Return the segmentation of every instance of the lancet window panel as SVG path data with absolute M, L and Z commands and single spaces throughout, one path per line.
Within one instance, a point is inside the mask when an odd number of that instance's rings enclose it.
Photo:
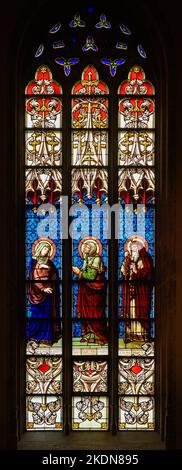
M 127 80 L 120 85 L 118 91 L 118 198 L 122 208 L 120 220 L 122 235 L 119 241 L 118 274 L 118 314 L 120 319 L 118 325 L 118 386 L 119 400 L 118 405 L 119 419 L 118 424 L 119 430 L 155 430 L 155 322 L 157 318 L 155 306 L 155 203 L 155 159 L 155 91 L 153 86 L 146 78 L 142 67 L 135 65 L 130 69 Z M 139 395 L 146 395 L 144 398 Z
M 34 79 L 27 86 L 25 90 L 25 211 L 26 229 L 25 246 L 26 268 L 26 366 L 27 373 L 26 380 L 27 407 L 26 412 L 26 424 L 27 430 L 63 430 L 63 397 L 62 374 L 64 366 L 62 360 L 62 271 L 62 245 L 60 241 L 61 230 L 60 221 L 60 199 L 62 192 L 62 87 L 52 78 L 52 72 L 45 64 L 37 68 Z
M 109 124 L 108 117 L 108 99 L 109 91 L 107 86 L 100 79 L 95 67 L 89 65 L 83 71 L 80 82 L 73 86 L 72 93 L 72 134 L 71 138 L 72 152 L 71 162 L 72 166 L 72 197 L 73 207 L 77 202 L 82 218 L 82 235 L 72 242 L 73 272 L 72 299 L 72 343 L 73 365 L 72 429 L 76 431 L 87 430 L 109 430 L 109 396 L 98 397 L 98 393 L 108 393 L 107 368 L 107 361 L 101 362 L 98 357 L 109 355 L 108 292 L 108 241 L 105 234 L 105 222 L 99 208 L 108 202 L 108 128 Z M 85 362 L 80 361 L 80 356 L 84 358 L 90 356 Z M 84 393 L 82 397 L 78 397 L 78 393 Z M 84 215 L 83 206 L 86 210 Z

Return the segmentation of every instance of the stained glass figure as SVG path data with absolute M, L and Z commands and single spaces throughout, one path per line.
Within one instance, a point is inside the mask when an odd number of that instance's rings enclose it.
M 121 202 L 122 204 L 122 210 L 120 214 L 120 227 L 122 231 L 122 237 L 119 241 L 119 279 L 121 279 L 121 271 L 120 271 L 123 261 L 125 257 L 125 244 L 128 239 L 135 237 L 140 239 L 144 241 L 146 245 L 148 253 L 152 258 L 154 264 L 155 256 L 155 237 L 154 239 L 155 231 L 155 207 L 147 201 L 147 204 L 134 204 L 134 200 L 130 201 L 131 205 L 128 205 L 127 201 L 123 198 Z M 142 229 L 142 233 L 143 234 L 139 233 L 139 228 Z
M 142 58 L 146 58 L 147 56 L 145 51 L 141 45 L 139 45 L 138 44 L 137 49 L 139 53 Z
M 101 59 L 101 62 L 105 65 L 109 66 L 110 73 L 112 77 L 114 77 L 116 73 L 117 69 L 117 68 L 119 65 L 123 65 L 125 61 L 126 60 L 121 58 L 119 59 L 114 59 L 116 60 L 110 59 Z
M 53 34 L 58 32 L 59 31 L 61 27 L 61 23 L 60 22 L 56 23 L 50 30 L 49 33 Z
M 108 20 L 107 22 L 106 16 L 105 14 L 101 14 L 100 16 L 100 20 L 98 23 L 97 22 L 95 26 L 97 29 L 106 28 L 104 29 L 109 29 L 111 28 L 111 24 Z
M 52 240 L 44 238 L 39 238 L 34 244 L 32 248 L 33 259 L 34 261 L 30 273 L 30 281 L 28 289 L 28 295 L 31 306 L 31 318 L 27 325 L 27 340 L 32 340 L 43 343 L 52 344 L 60 338 L 61 334 L 57 324 L 51 324 L 50 320 L 54 320 L 60 316 L 60 293 L 58 287 L 58 274 L 55 266 L 52 260 L 55 254 L 56 247 Z M 41 330 L 39 330 L 39 323 L 37 326 L 37 320 L 42 319 Z M 53 329 L 55 325 L 55 331 Z
M 105 270 L 101 255 L 102 253 L 102 246 L 99 240 L 98 240 L 93 237 L 86 237 L 80 241 L 78 248 L 80 255 L 83 260 L 83 264 L 81 269 L 75 266 L 72 267 L 73 273 L 79 278 L 79 284 L 77 302 L 77 318 L 84 320 L 82 323 L 82 336 L 80 340 L 81 342 L 103 344 L 108 343 L 108 333 L 107 328 L 104 328 L 106 324 L 99 321 L 105 317 L 106 288 L 104 272 Z
M 36 317 L 37 321 L 40 320 L 39 324 L 43 324 L 43 320 L 47 318 L 50 322 L 57 322 L 58 326 L 60 323 L 59 317 L 60 319 L 62 315 L 62 283 L 60 282 L 55 283 L 57 282 L 50 281 L 50 285 L 51 289 L 56 291 L 56 303 L 59 304 L 59 311 L 55 313 L 57 313 L 56 317 L 50 318 L 50 312 L 49 308 L 44 307 L 44 316 Z M 36 286 L 37 283 L 32 281 L 33 282 L 27 281 L 26 286 L 26 317 L 28 321 L 29 319 L 33 322 L 32 317 L 32 301 L 31 303 L 32 298 L 30 294 Z M 39 284 L 39 287 L 41 284 L 46 285 L 43 278 Z M 37 291 L 38 293 L 38 288 Z
M 73 20 L 70 21 L 69 25 L 72 29 L 73 28 L 79 27 L 82 28 L 86 26 L 85 20 L 84 22 L 80 17 L 80 14 L 78 13 L 77 12 L 74 16 Z
M 65 75 L 67 76 L 69 75 L 71 70 L 71 66 L 76 64 L 80 61 L 79 60 L 78 58 L 72 58 L 68 59 L 62 58 L 57 58 L 56 57 L 55 62 L 58 64 L 63 66 Z
M 88 393 L 97 392 L 108 392 L 108 365 L 106 361 L 87 360 L 85 361 L 75 360 L 73 363 L 73 392 L 84 392 Z
M 122 25 L 119 26 L 120 30 L 125 34 L 127 35 L 131 35 L 131 32 L 128 27 L 122 24 Z
M 93 37 L 92 36 L 88 36 L 86 40 L 86 43 L 82 48 L 83 51 L 87 51 L 91 50 L 96 52 L 97 50 L 98 52 L 98 48 L 94 41 Z
M 62 430 L 63 424 L 62 419 L 63 421 L 63 415 L 62 398 L 59 396 L 52 396 L 44 395 L 40 396 L 40 395 L 27 396 L 27 430 L 37 430 L 41 431 L 42 430 L 46 431 L 55 430 Z
M 104 278 L 108 280 L 107 266 L 108 268 L 108 245 L 107 240 L 103 238 L 103 234 L 101 229 L 101 240 L 91 235 L 83 237 L 81 237 L 81 235 L 79 240 L 73 240 L 73 264 L 78 266 L 81 270 L 83 263 L 84 258 L 85 260 L 85 246 L 88 240 L 92 246 L 92 251 L 95 252 L 94 256 L 97 257 L 99 256 L 103 258 L 99 260 L 96 261 L 102 262 L 104 270 Z M 96 206 L 92 208 L 93 212 L 93 217 L 95 217 L 97 225 L 100 222 L 97 218 L 97 213 L 98 212 L 94 213 L 94 209 L 98 210 Z M 78 279 L 73 272 L 73 278 L 77 283 L 78 284 Z M 101 217 L 102 219 L 102 210 L 99 209 L 98 213 Z M 94 219 L 93 222 L 93 226 L 95 222 L 95 220 Z M 91 227 L 92 225 L 92 218 L 91 220 Z
M 118 309 L 119 317 L 122 318 L 123 318 L 124 302 L 124 296 L 122 290 L 124 290 L 124 288 L 125 284 L 123 280 L 120 284 L 119 282 L 118 290 L 119 300 L 119 311 Z M 150 300 L 148 314 L 148 319 L 146 320 L 142 320 L 141 318 L 141 321 L 147 321 L 149 324 L 149 329 L 150 327 L 150 321 L 149 323 L 148 320 L 155 318 L 154 317 L 154 289 L 152 286 L 150 296 Z M 140 300 L 141 301 L 141 305 L 140 307 L 142 313 L 145 309 L 145 300 L 142 295 Z M 134 306 L 133 311 L 135 311 L 135 307 Z M 127 319 L 126 322 L 124 323 L 127 323 Z
M 154 282 L 153 261 L 148 252 L 148 243 L 140 236 L 135 236 L 135 235 L 127 240 L 125 244 L 125 256 L 121 268 L 121 272 L 123 281 L 122 290 L 122 315 L 123 319 L 128 319 L 128 325 L 125 334 L 125 339 L 129 341 L 134 340 L 146 341 L 150 339 L 150 332 L 148 322 L 151 303 L 151 289 Z
M 154 398 L 150 396 L 149 397 L 137 396 L 133 397 L 126 396 L 119 398 L 119 429 L 122 431 L 131 430 L 135 431 L 136 430 L 146 430 L 150 431 L 155 429 L 155 423 L 154 402 Z
M 91 235 L 89 236 L 84 237 L 84 238 L 80 236 L 78 240 L 73 240 L 73 265 L 78 267 L 81 271 L 83 265 L 83 261 L 85 257 L 84 253 L 80 253 L 80 245 L 82 244 L 82 240 L 85 241 L 84 245 L 88 239 L 89 241 L 95 240 L 97 244 L 101 247 L 102 262 L 104 266 L 104 279 L 107 280 L 108 278 L 108 274 L 107 270 L 108 266 L 108 243 L 107 239 L 104 239 L 103 236 L 102 229 L 101 231 L 101 241 L 97 238 Z M 97 219 L 93 221 L 93 226 L 95 222 L 98 226 L 99 222 L 99 218 L 97 217 L 97 213 L 94 213 L 94 209 L 99 209 L 99 210 L 98 214 L 102 216 L 102 210 L 100 210 L 100 208 L 94 207 L 93 209 L 92 207 L 93 213 L 93 218 Z M 79 290 L 78 289 L 79 284 L 77 274 L 76 276 L 73 272 L 73 277 L 75 289 Z M 100 252 L 96 252 L 96 258 Z M 90 222 L 91 226 L 92 226 L 92 218 Z
M 48 357 L 44 356 L 39 357 L 33 356 L 27 356 L 26 367 L 27 371 L 26 378 L 26 391 L 28 395 L 47 394 L 60 394 L 62 391 L 62 358 L 57 356 Z
M 35 58 L 40 57 L 42 54 L 44 50 L 44 44 L 40 44 L 35 54 Z
M 60 243 L 61 231 L 60 220 L 60 216 L 59 201 L 58 203 L 58 207 L 56 206 L 57 202 L 53 205 L 48 204 L 44 205 L 40 204 L 35 206 L 29 201 L 28 207 L 25 214 L 26 218 L 26 279 L 30 281 L 30 273 L 32 269 L 32 265 L 36 263 L 35 262 L 36 258 L 34 256 L 37 256 L 37 247 L 35 255 L 35 247 L 43 245 L 38 242 L 41 240 L 46 241 L 45 246 L 46 244 L 48 249 L 51 243 L 54 247 L 54 251 L 50 250 L 48 256 L 44 256 L 49 268 L 53 264 L 59 279 L 60 280 L 62 276 L 62 243 Z M 38 237 L 37 231 L 40 226 L 45 233 L 45 237 Z M 47 273 L 50 275 L 49 270 L 48 268 Z M 50 238 L 51 232 L 52 234 L 52 238 Z M 50 266 L 48 265 L 50 260 Z
M 80 397 L 73 397 L 72 402 L 72 430 L 83 430 L 87 431 L 92 430 L 103 430 L 107 431 L 109 427 L 109 413 L 108 398 L 103 396 L 84 396 Z

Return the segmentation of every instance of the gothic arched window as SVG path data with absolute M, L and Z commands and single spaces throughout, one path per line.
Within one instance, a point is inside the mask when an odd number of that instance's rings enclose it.
M 26 430 L 135 430 L 155 430 L 155 347 L 154 313 L 155 307 L 154 283 L 155 231 L 154 225 L 155 213 L 155 90 L 145 69 L 146 53 L 141 45 L 136 43 L 128 26 L 119 23 L 115 24 L 101 12 L 99 16 L 90 6 L 88 25 L 86 15 L 75 14 L 68 23 L 69 35 L 61 31 L 61 22 L 50 25 L 48 43 L 50 57 L 46 56 L 46 48 L 43 42 L 36 48 L 31 78 L 25 90 L 25 177 L 26 199 L 26 317 L 27 352 L 26 357 Z M 64 57 L 58 57 L 60 49 L 64 49 Z M 65 44 L 70 34 L 71 43 Z M 129 47 L 130 55 L 127 63 L 127 55 Z

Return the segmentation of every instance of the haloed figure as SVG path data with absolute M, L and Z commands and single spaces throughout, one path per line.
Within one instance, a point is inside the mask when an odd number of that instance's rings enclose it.
M 153 282 L 153 262 L 152 258 L 148 252 L 148 244 L 140 235 L 129 238 L 125 244 L 125 257 L 121 269 L 122 277 L 124 281 L 122 285 L 122 318 L 126 320 L 126 341 L 145 341 L 150 339 L 150 317 L 151 297 Z
M 30 272 L 30 280 L 28 288 L 28 296 L 31 307 L 31 315 L 27 325 L 27 339 L 36 341 L 38 343 L 50 344 L 51 345 L 55 342 L 57 342 L 60 337 L 60 328 L 58 319 L 60 316 L 60 305 L 58 281 L 58 275 L 57 270 L 54 264 L 51 260 L 55 255 L 56 249 L 55 244 L 49 239 L 40 238 L 33 244 L 32 253 L 33 263 Z
M 106 292 L 106 285 L 104 281 L 105 277 L 105 268 L 101 256 L 102 250 L 102 246 L 99 240 L 89 237 L 85 237 L 79 244 L 78 248 L 80 255 L 83 259 L 83 264 L 81 270 L 77 267 L 72 268 L 73 272 L 78 276 L 79 281 L 79 285 L 77 303 L 77 317 L 82 320 L 82 337 L 80 341 L 91 343 L 104 344 L 108 342 L 108 335 L 106 323 L 104 320 L 105 316 Z

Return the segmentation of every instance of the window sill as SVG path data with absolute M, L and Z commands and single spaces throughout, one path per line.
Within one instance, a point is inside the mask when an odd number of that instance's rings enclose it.
M 21 450 L 91 450 L 98 450 L 102 449 L 115 450 L 121 449 L 130 450 L 165 450 L 165 443 L 161 441 L 159 432 L 132 432 L 122 433 L 118 432 L 114 437 L 111 433 L 87 432 L 73 432 L 66 436 L 65 434 L 58 432 L 43 432 L 35 431 L 37 432 L 30 431 L 23 434 L 18 444 L 18 449 Z

